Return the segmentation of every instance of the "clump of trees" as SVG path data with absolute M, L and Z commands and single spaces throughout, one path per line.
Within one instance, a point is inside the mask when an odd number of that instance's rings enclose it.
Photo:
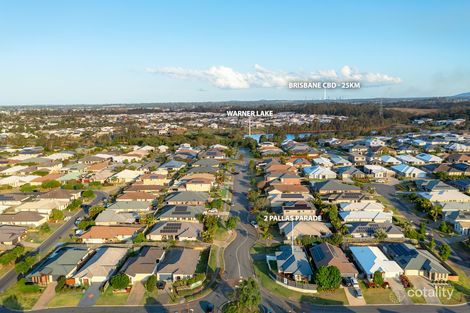
M 339 270 L 336 266 L 320 266 L 315 274 L 315 281 L 318 286 L 318 290 L 322 291 L 327 290 L 334 290 L 340 288 L 341 278 L 341 274 Z
M 110 282 L 111 286 L 115 289 L 125 289 L 129 286 L 130 282 L 130 280 L 128 276 L 123 273 L 119 273 L 111 278 Z

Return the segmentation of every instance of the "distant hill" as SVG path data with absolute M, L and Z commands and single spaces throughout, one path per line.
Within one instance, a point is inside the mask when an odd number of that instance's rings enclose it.
M 453 98 L 463 98 L 470 99 L 470 92 L 468 92 L 459 94 L 453 96 Z

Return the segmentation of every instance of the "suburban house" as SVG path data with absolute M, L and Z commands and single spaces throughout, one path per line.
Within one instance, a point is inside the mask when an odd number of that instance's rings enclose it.
M 68 202 L 57 200 L 42 199 L 35 201 L 25 202 L 13 208 L 14 212 L 35 212 L 46 215 L 51 215 L 52 210 L 56 209 L 61 210 L 65 209 L 68 204 Z
M 203 229 L 202 225 L 198 223 L 190 222 L 175 222 L 161 221 L 156 223 L 146 237 L 148 240 L 159 241 L 173 240 L 182 241 L 196 241 L 201 236 Z
M 358 277 L 358 271 L 353 263 L 349 261 L 345 254 L 340 248 L 325 242 L 320 244 L 315 245 L 310 248 L 310 253 L 313 259 L 313 261 L 317 269 L 321 266 L 334 266 L 338 268 L 340 272 L 342 277 Z
M 95 283 L 103 284 L 105 282 L 112 276 L 121 261 L 127 253 L 127 248 L 109 247 L 101 247 L 96 252 L 78 271 L 78 272 L 71 277 L 72 278 L 66 281 L 71 285 L 81 285 L 86 286 Z
M 402 163 L 401 161 L 394 157 L 389 155 L 383 155 L 379 157 L 379 162 L 385 165 L 398 165 Z
M 155 200 L 156 198 L 155 196 L 146 192 L 139 191 L 137 192 L 127 192 L 121 195 L 116 198 L 116 202 L 127 201 L 138 201 L 151 202 Z
M 121 201 L 117 201 L 109 206 L 106 210 L 111 210 L 118 213 L 127 212 L 138 212 L 145 213 L 150 212 L 153 208 L 153 199 L 152 201 L 148 201 L 126 200 L 128 201 L 123 200 Z
M 27 194 L 21 193 L 8 193 L 4 194 L 0 194 L 0 205 L 3 206 L 14 206 L 19 205 L 30 198 L 31 196 Z
M 48 215 L 40 214 L 36 212 L 26 211 L 22 212 L 19 212 L 11 214 L 0 214 L 0 224 L 14 225 L 32 227 L 37 227 L 48 221 Z
M 443 159 L 435 155 L 425 153 L 421 153 L 417 155 L 416 154 L 416 158 L 421 160 L 425 163 L 442 163 L 443 161 Z
M 349 161 L 354 165 L 365 165 L 366 161 L 366 156 L 362 154 L 356 153 L 349 153 L 348 158 Z
M 391 223 L 362 222 L 353 222 L 345 225 L 348 229 L 349 234 L 354 238 L 373 238 L 379 229 L 383 231 L 386 234 L 387 238 L 399 239 L 400 238 L 405 238 L 404 234 L 398 227 Z
M 71 277 L 80 266 L 82 265 L 92 252 L 92 251 L 86 248 L 70 247 L 61 248 L 53 253 L 33 269 L 26 277 L 26 281 L 41 285 L 46 285 L 57 280 L 61 275 L 67 279 Z
M 395 176 L 395 172 L 388 169 L 382 166 L 378 165 L 364 165 L 364 173 L 368 174 L 368 176 L 373 178 L 376 179 L 382 179 Z
M 408 165 L 412 165 L 417 166 L 426 164 L 426 162 L 421 159 L 420 159 L 408 154 L 400 154 L 402 155 L 398 155 L 395 157 L 403 163 Z
M 412 178 L 424 178 L 427 176 L 426 172 L 415 167 L 406 165 L 407 164 L 400 164 L 398 165 L 392 166 L 391 169 L 393 170 L 399 175 L 403 177 Z
M 282 208 L 282 212 L 284 216 L 305 216 L 309 215 L 316 216 L 316 207 L 309 201 L 305 201 L 301 200 L 299 201 L 295 201 L 287 202 L 283 203 Z
M 397 278 L 404 273 L 401 267 L 394 261 L 389 260 L 385 255 L 378 247 L 372 246 L 350 246 L 350 250 L 352 254 L 354 260 L 356 264 L 361 270 L 367 279 L 372 279 L 375 272 L 378 271 L 382 273 L 384 279 Z
M 336 168 L 336 171 L 339 179 L 361 179 L 366 177 L 365 173 L 357 168 L 353 166 L 342 166 L 344 167 L 340 167 Z
M 270 204 L 271 208 L 276 208 L 281 209 L 286 203 L 291 202 L 297 202 L 301 201 L 305 203 L 308 202 L 313 199 L 313 196 L 309 194 L 301 194 L 287 193 L 283 193 L 281 194 L 275 194 L 268 197 L 268 200 Z
M 313 272 L 310 265 L 307 256 L 302 247 L 298 246 L 285 245 L 280 247 L 280 251 L 276 251 L 275 255 L 278 271 L 279 274 L 285 277 L 295 281 L 304 281 L 309 282 L 312 278 Z
M 463 193 L 459 191 L 454 189 L 454 190 L 450 189 L 452 190 L 443 190 L 428 192 L 418 192 L 417 194 L 421 197 L 426 199 L 432 202 L 437 202 L 441 203 L 446 202 L 470 202 L 470 197 Z
M 95 225 L 107 226 L 112 225 L 134 224 L 140 217 L 139 213 L 133 212 L 119 212 L 112 210 L 107 209 L 98 214 L 98 215 L 95 219 Z
M 205 207 L 201 206 L 174 205 L 167 205 L 159 210 L 158 215 L 159 220 L 164 221 L 187 221 L 198 222 L 197 216 L 201 214 L 205 211 Z
M 341 193 L 359 193 L 361 192 L 361 188 L 354 185 L 346 184 L 340 181 L 336 180 L 326 180 L 328 181 L 318 182 L 313 182 L 311 183 L 313 191 L 321 195 L 325 195 Z
M 313 166 L 305 167 L 302 169 L 304 176 L 310 179 L 335 179 L 337 175 L 335 172 L 330 169 L 329 168 L 317 165 L 318 166 Z
M 399 264 L 404 271 L 404 274 L 408 276 L 422 276 L 431 281 L 447 281 L 450 273 L 441 263 L 439 260 L 428 251 L 423 249 L 417 249 L 412 245 L 405 243 L 393 243 L 389 244 L 384 244 L 383 247 L 384 252 L 386 253 Z
M 286 240 L 289 241 L 292 239 L 296 239 L 299 237 L 307 236 L 308 237 L 329 237 L 332 233 L 330 229 L 326 225 L 324 222 L 316 221 L 294 221 L 292 222 L 282 222 L 278 223 L 279 230 Z
M 164 259 L 158 264 L 157 269 L 157 279 L 163 281 L 176 281 L 180 280 L 189 279 L 193 277 L 197 266 L 200 255 L 200 251 L 199 250 L 184 248 L 172 248 L 167 251 Z
M 12 225 L 8 225 L 0 224 L 0 245 L 16 245 L 26 233 L 27 229 L 24 227 Z
M 165 200 L 167 204 L 172 205 L 204 205 L 208 202 L 210 198 L 209 194 L 205 192 L 183 191 L 179 191 L 171 193 L 167 196 Z
M 446 190 L 455 190 L 457 189 L 437 179 L 431 179 L 429 180 L 418 180 L 414 181 L 418 189 L 425 192 L 443 191 Z
M 470 235 L 470 212 L 468 211 L 461 211 L 457 215 L 452 222 L 454 226 L 454 229 L 458 234 L 463 235 Z
M 158 264 L 162 261 L 165 255 L 165 250 L 158 247 L 143 246 L 140 250 L 138 255 L 130 258 L 125 262 L 121 270 L 125 274 L 130 278 L 132 286 L 137 282 L 144 281 L 150 276 L 156 274 Z
M 365 211 L 342 211 L 338 213 L 340 217 L 345 223 L 356 222 L 366 222 L 387 223 L 392 223 L 392 218 L 393 214 L 388 212 Z
M 151 173 L 147 173 L 139 177 L 138 182 L 139 184 L 148 185 L 166 186 L 169 182 L 170 181 L 165 174 Z
M 339 206 L 340 211 L 360 211 L 379 212 L 383 212 L 385 207 L 384 206 L 384 205 L 379 202 L 341 202 L 340 201 Z
M 80 240 L 85 243 L 90 244 L 95 244 L 113 242 L 123 242 L 131 240 L 142 227 L 140 226 L 104 226 L 94 225 L 90 229 L 80 236 Z

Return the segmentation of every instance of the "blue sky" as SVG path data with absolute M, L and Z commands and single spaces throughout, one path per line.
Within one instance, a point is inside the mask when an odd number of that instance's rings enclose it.
M 322 91 L 290 90 L 284 86 L 290 80 L 360 80 L 363 87 L 359 90 L 347 91 L 342 90 L 328 91 L 327 96 L 331 98 L 442 96 L 470 91 L 469 33 L 470 29 L 470 1 L 464 1 L 269 1 L 102 1 L 19 1 L 0 1 L 0 105 L 151 102 L 279 99 L 318 99 L 324 96 Z

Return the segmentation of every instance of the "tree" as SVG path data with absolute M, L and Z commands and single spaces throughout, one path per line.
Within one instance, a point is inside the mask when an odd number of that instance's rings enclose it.
M 235 294 L 235 298 L 237 303 L 237 307 L 239 308 L 239 312 L 251 311 L 258 307 L 261 302 L 261 295 L 259 287 L 255 279 L 251 278 L 242 281 L 237 289 Z
M 61 275 L 62 276 L 59 276 L 57 280 L 57 284 L 54 291 L 59 292 L 63 290 L 65 286 L 66 280 L 65 276 Z
M 46 189 L 50 189 L 57 188 L 61 186 L 61 183 L 59 181 L 55 180 L 48 180 L 50 181 L 46 181 L 41 184 L 41 188 Z
M 141 232 L 137 234 L 133 239 L 133 243 L 141 243 L 145 241 L 145 235 Z
M 436 245 L 434 237 L 432 237 L 430 242 L 429 244 L 429 248 L 432 250 L 434 250 Z
M 326 241 L 333 245 L 338 246 L 343 242 L 343 235 L 339 233 L 334 233 L 334 234 L 326 239 Z
M 88 199 L 95 197 L 95 193 L 91 190 L 86 190 L 82 192 L 82 197 L 86 198 L 90 198 Z
M 434 221 L 436 221 L 442 214 L 442 206 L 440 205 L 434 205 L 429 209 L 428 214 L 432 219 Z
M 35 255 L 31 255 L 26 257 L 25 257 L 23 261 L 20 262 L 15 265 L 15 271 L 19 274 L 24 274 L 28 272 L 34 264 L 36 261 L 37 257 Z
M 88 213 L 89 217 L 93 219 L 100 213 L 105 210 L 105 208 L 100 206 L 94 206 L 90 208 Z
M 447 233 L 449 233 L 451 230 L 447 223 L 444 220 L 439 226 L 439 230 L 442 232 Z
M 446 261 L 449 257 L 451 253 L 451 248 L 445 243 L 441 245 L 439 249 L 439 254 L 444 261 Z
M 382 286 L 384 282 L 383 273 L 379 271 L 375 271 L 373 275 L 373 282 L 378 285 Z
M 65 216 L 64 215 L 63 211 L 58 209 L 53 209 L 49 217 L 50 220 L 53 221 L 59 221 L 63 220 Z
M 381 228 L 377 228 L 374 233 L 374 237 L 379 240 L 383 240 L 387 238 L 387 233 Z
M 334 290 L 339 288 L 341 281 L 341 274 L 339 270 L 336 266 L 320 266 L 317 271 L 315 275 L 315 281 L 318 285 L 318 289 L 322 291 L 325 290 Z
M 130 280 L 128 276 L 123 273 L 120 273 L 112 277 L 110 282 L 111 286 L 115 289 L 123 289 L 127 288 L 130 282 Z
M 155 275 L 151 275 L 146 281 L 145 283 L 145 287 L 148 292 L 152 292 L 154 291 L 156 286 L 157 278 Z
M 240 220 L 241 219 L 237 216 L 232 216 L 228 218 L 226 222 L 226 228 L 230 230 L 231 230 L 235 229 L 237 225 Z
M 24 193 L 28 193 L 32 192 L 36 189 L 33 185 L 32 187 L 28 182 L 27 184 L 25 184 L 20 187 L 20 191 Z

